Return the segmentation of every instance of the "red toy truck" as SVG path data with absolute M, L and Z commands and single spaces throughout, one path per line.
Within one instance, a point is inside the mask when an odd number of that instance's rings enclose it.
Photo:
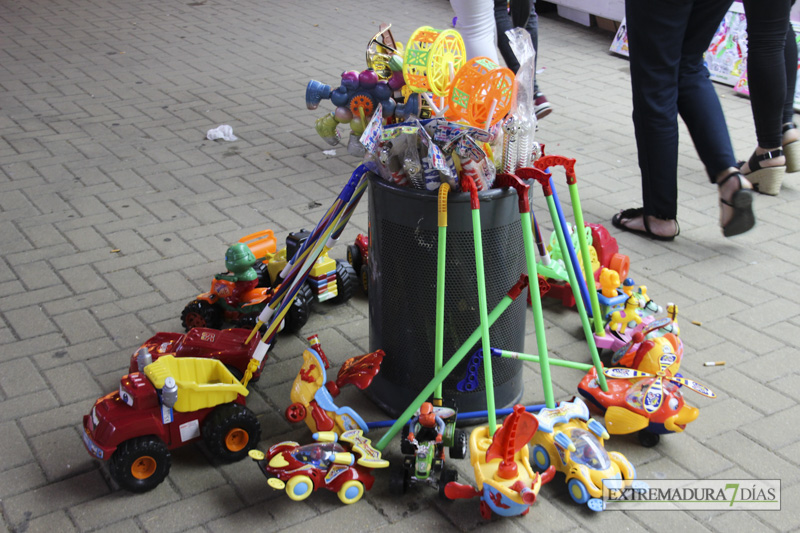
M 110 475 L 117 484 L 131 492 L 145 492 L 154 488 L 166 478 L 171 466 L 171 450 L 202 438 L 211 454 L 223 461 L 238 461 L 259 443 L 261 431 L 260 424 L 253 412 L 245 406 L 246 388 L 216 359 L 164 355 L 156 361 L 145 366 L 143 372 L 135 372 L 122 377 L 119 390 L 98 399 L 89 414 L 83 417 L 83 441 L 90 455 L 109 462 Z
M 248 344 L 244 344 L 252 330 L 237 328 L 221 330 L 206 328 L 192 328 L 188 333 L 160 332 L 148 340 L 131 355 L 129 367 L 129 373 L 140 372 L 138 353 L 143 349 L 148 351 L 153 362 L 163 355 L 173 355 L 177 357 L 191 357 L 212 358 L 221 361 L 237 380 L 241 380 L 260 340 L 260 333 L 256 332 Z M 262 366 L 252 376 L 251 382 L 257 381 L 262 371 Z

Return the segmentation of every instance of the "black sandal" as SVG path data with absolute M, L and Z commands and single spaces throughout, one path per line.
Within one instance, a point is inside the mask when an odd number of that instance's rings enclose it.
M 655 240 L 669 242 L 674 240 L 680 233 L 680 227 L 676 219 L 674 220 L 676 227 L 676 233 L 671 236 L 664 236 L 653 233 L 650 228 L 643 208 L 629 208 L 621 211 L 612 217 L 611 221 L 613 226 L 624 231 L 642 235 Z M 645 230 L 633 229 L 623 224 L 621 220 L 631 220 L 639 217 L 643 218 L 642 219 Z
M 733 208 L 733 214 L 729 221 L 722 227 L 723 235 L 729 237 L 743 233 L 751 229 L 755 224 L 755 217 L 752 208 L 753 195 L 751 190 L 742 187 L 741 178 L 743 176 L 738 170 L 729 174 L 716 184 L 720 187 L 735 175 L 739 184 L 739 189 L 731 197 L 731 202 L 720 197 L 720 202 Z
M 757 156 L 754 152 L 748 162 L 750 172 L 744 176 L 753 184 L 754 189 L 761 193 L 774 196 L 779 193 L 784 176 L 786 172 L 786 166 L 762 167 L 759 162 L 783 156 L 784 152 L 781 147 Z

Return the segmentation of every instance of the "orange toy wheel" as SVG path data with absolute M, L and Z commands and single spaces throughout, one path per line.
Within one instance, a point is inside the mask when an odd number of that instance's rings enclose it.
M 238 452 L 244 449 L 247 445 L 249 441 L 249 435 L 244 429 L 236 427 L 238 428 L 233 428 L 225 435 L 225 447 L 232 452 Z
M 622 254 L 616 253 L 612 255 L 609 264 L 609 269 L 616 271 L 619 275 L 621 280 L 625 280 L 628 276 L 630 265 L 630 260 L 629 256 Z
M 130 472 L 135 479 L 141 480 L 145 480 L 151 477 L 156 472 L 157 466 L 157 462 L 152 456 L 141 456 L 134 461 L 131 465 Z

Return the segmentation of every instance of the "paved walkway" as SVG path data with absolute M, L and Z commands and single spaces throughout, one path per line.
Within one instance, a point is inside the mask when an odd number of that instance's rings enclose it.
M 591 512 L 572 503 L 561 479 L 545 487 L 529 516 L 483 523 L 476 501 L 440 502 L 431 490 L 419 489 L 401 498 L 390 497 L 384 476 L 357 506 L 342 506 L 333 494 L 319 493 L 299 504 L 270 489 L 251 461 L 218 466 L 195 445 L 175 452 L 169 479 L 149 494 L 135 496 L 112 487 L 105 467 L 90 459 L 81 442 L 80 420 L 98 396 L 116 388 L 133 349 L 157 331 L 179 331 L 182 305 L 207 288 L 210 277 L 221 269 L 226 246 L 248 232 L 270 227 L 282 238 L 290 231 L 314 225 L 358 162 L 339 146 L 334 156 L 312 128 L 328 102 L 312 113 L 304 107 L 304 88 L 311 78 L 336 86 L 342 70 L 363 68 L 364 46 L 381 21 L 392 22 L 395 37 L 404 42 L 419 25 L 447 28 L 453 15 L 446 0 L 387 2 L 175 1 L 1 0 L 0 7 L 0 285 L 0 507 L 4 526 L 13 531 L 340 531 L 491 530 L 516 531 L 786 531 L 800 528 L 800 392 L 800 283 L 799 178 L 791 175 L 779 197 L 757 197 L 758 227 L 740 238 L 725 241 L 717 225 L 718 203 L 684 130 L 680 168 L 680 238 L 668 245 L 613 232 L 632 261 L 632 273 L 660 303 L 678 302 L 687 352 L 682 372 L 710 386 L 719 396 L 713 401 L 688 392 L 689 402 L 701 407 L 700 417 L 685 434 L 665 437 L 657 448 L 643 449 L 634 439 L 615 437 L 608 446 L 629 456 L 642 478 L 781 478 L 782 512 Z M 611 33 L 582 27 L 550 14 L 541 19 L 540 82 L 556 111 L 542 122 L 539 137 L 549 153 L 575 157 L 586 221 L 607 223 L 617 209 L 638 205 L 639 185 L 630 114 L 627 60 L 608 54 Z M 281 415 L 307 334 L 318 333 L 334 365 L 368 349 L 367 300 L 360 294 L 341 307 L 320 305 L 298 336 L 283 335 L 249 401 L 264 427 L 262 448 L 288 438 L 308 440 L 308 430 L 287 424 Z M 549 350 L 565 359 L 587 360 L 576 314 L 549 303 L 545 309 Z M 719 87 L 737 153 L 746 158 L 755 143 L 749 102 Z M 556 397 L 566 400 L 576 393 L 577 372 L 555 369 Z M 524 370 L 526 403 L 542 401 L 537 371 L 531 365 Z M 367 229 L 366 201 L 359 206 L 343 238 L 346 242 Z M 205 131 L 220 124 L 231 124 L 238 142 L 204 141 Z M 381 416 L 359 394 L 343 396 L 371 419 Z M 463 479 L 473 479 L 466 461 L 458 466 Z M 725 367 L 703 367 L 703 361 L 725 360 Z M 536 350 L 530 324 L 526 345 Z M 343 246 L 331 254 L 343 259 Z

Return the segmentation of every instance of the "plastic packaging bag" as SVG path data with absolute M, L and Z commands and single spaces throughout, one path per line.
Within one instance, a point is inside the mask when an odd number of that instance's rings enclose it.
M 233 134 L 232 126 L 228 125 L 221 125 L 216 128 L 207 131 L 206 138 L 209 140 L 214 140 L 221 139 L 227 141 L 235 141 L 238 139 Z
M 504 124 L 504 143 L 503 168 L 505 172 L 514 172 L 517 168 L 530 166 L 536 127 L 533 87 L 535 72 L 535 54 L 530 35 L 527 31 L 521 28 L 514 28 L 506 32 L 510 45 L 520 64 L 516 77 L 516 94 L 509 113 L 509 118 Z

